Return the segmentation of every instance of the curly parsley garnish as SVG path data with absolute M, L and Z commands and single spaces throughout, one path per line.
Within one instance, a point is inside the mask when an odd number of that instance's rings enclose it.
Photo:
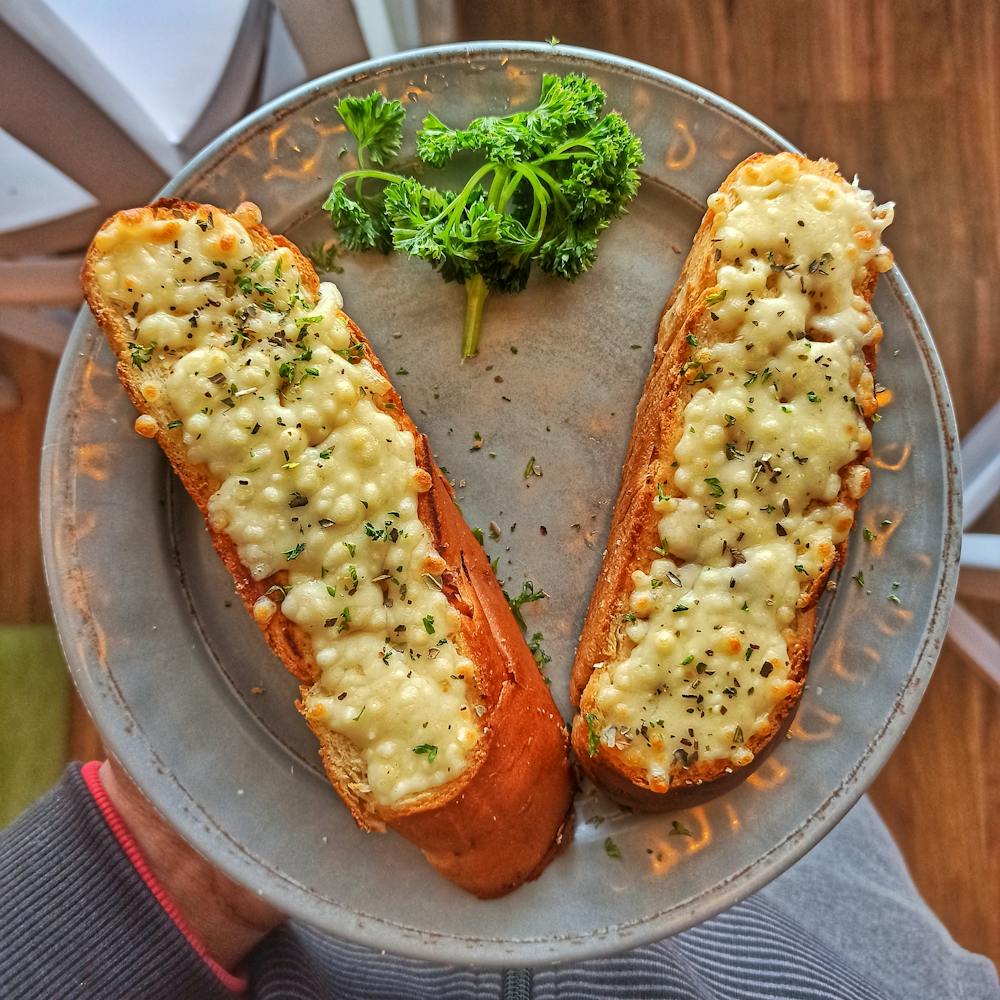
M 525 287 L 533 263 L 545 272 L 573 281 L 595 263 L 599 234 L 624 211 L 638 189 L 642 146 L 618 112 L 602 114 L 606 95 L 593 80 L 577 74 L 543 75 L 538 106 L 501 117 L 481 116 L 459 130 L 428 113 L 416 137 L 417 156 L 424 166 L 444 169 L 459 152 L 476 155 L 457 194 L 428 184 L 417 178 L 384 170 L 400 148 L 405 111 L 399 101 L 388 101 L 379 94 L 341 99 L 336 109 L 357 141 L 359 168 L 338 177 L 324 205 L 346 249 L 405 253 L 428 261 L 446 280 L 465 284 L 467 304 L 462 347 L 462 358 L 476 355 L 484 304 L 490 291 L 517 292 Z

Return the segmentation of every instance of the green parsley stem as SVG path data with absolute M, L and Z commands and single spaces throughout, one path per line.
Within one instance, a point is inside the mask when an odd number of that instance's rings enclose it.
M 368 169 L 360 169 L 347 172 L 338 177 L 338 181 L 345 183 L 356 178 L 366 179 L 370 178 L 384 181 L 388 183 L 401 180 L 403 175 L 383 171 Z
M 538 178 L 545 182 L 549 187 L 555 199 L 567 214 L 570 210 L 570 206 L 560 189 L 558 182 L 546 171 L 540 168 L 535 168 L 530 175 L 530 179 Z
M 518 165 L 515 169 L 519 176 L 527 180 L 532 188 L 535 198 L 534 210 L 538 211 L 541 217 L 541 223 L 538 227 L 535 242 L 537 243 L 544 228 L 547 210 L 547 206 L 551 199 L 549 195 L 532 170 L 522 165 Z M 534 212 L 527 228 L 531 231 L 535 218 L 535 212 Z M 502 210 L 503 206 L 498 206 Z
M 493 205 L 497 205 L 502 204 L 499 200 L 509 176 L 510 168 L 505 166 L 501 166 L 495 170 L 493 179 L 487 195 L 488 202 Z
M 501 211 L 509 203 L 515 192 L 527 175 L 523 165 L 519 164 L 514 167 L 512 177 L 509 172 L 499 196 L 496 201 L 491 203 Z
M 466 279 L 465 284 L 467 303 L 463 332 L 462 359 L 474 357 L 478 352 L 478 346 L 483 309 L 489 290 L 481 274 L 475 274 Z
M 592 145 L 588 142 L 581 140 L 568 142 L 552 153 L 531 161 L 531 166 L 536 167 L 546 163 L 558 162 L 573 159 L 587 159 L 592 160 L 598 158 L 596 152 L 570 153 L 570 149 L 593 149 Z
M 429 225 L 447 215 L 450 224 L 454 224 L 461 215 L 465 208 L 467 200 L 483 178 L 497 169 L 494 164 L 485 164 L 476 171 L 456 198 L 436 217 L 426 224 Z

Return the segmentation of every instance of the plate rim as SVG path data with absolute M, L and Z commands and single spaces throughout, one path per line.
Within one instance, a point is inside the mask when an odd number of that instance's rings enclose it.
M 943 368 L 929 329 L 901 272 L 895 267 L 884 279 L 908 319 L 931 387 L 941 433 L 946 474 L 943 536 L 930 613 L 920 646 L 889 715 L 851 771 L 843 777 L 824 802 L 758 860 L 697 895 L 661 911 L 591 932 L 503 939 L 408 930 L 374 915 L 354 914 L 335 931 L 341 939 L 416 959 L 498 968 L 517 964 L 535 966 L 608 956 L 664 938 L 716 914 L 763 887 L 818 843 L 850 809 L 892 754 L 924 695 L 945 635 L 957 585 L 961 537 L 961 493 L 957 426 Z M 80 615 L 65 592 L 65 578 L 56 542 L 56 501 L 62 496 L 57 459 L 67 393 L 91 316 L 85 304 L 77 317 L 54 381 L 43 441 L 40 508 L 45 576 L 60 641 L 76 686 L 107 747 L 127 768 L 139 787 L 163 815 L 199 814 L 200 822 L 185 827 L 185 839 L 209 861 L 292 916 L 317 926 L 317 912 L 330 906 L 290 876 L 267 865 L 243 845 L 233 844 L 173 773 L 164 768 L 144 734 L 122 719 L 115 696 L 93 680 L 85 657 L 74 645 Z M 324 90 L 378 78 L 382 73 L 500 55 L 513 58 L 547 56 L 562 62 L 612 69 L 665 86 L 710 106 L 775 146 L 797 152 L 797 148 L 774 129 L 725 98 L 673 74 L 625 57 L 579 47 L 515 41 L 489 41 L 424 47 L 358 63 L 303 83 L 236 122 L 198 153 L 160 192 L 160 196 L 177 195 L 239 140 L 247 138 L 265 122 L 272 124 Z

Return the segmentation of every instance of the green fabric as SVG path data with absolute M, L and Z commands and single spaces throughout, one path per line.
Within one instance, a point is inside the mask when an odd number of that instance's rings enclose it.
M 54 628 L 48 624 L 0 626 L 0 829 L 8 823 L 56 782 L 65 766 L 69 729 L 71 685 Z

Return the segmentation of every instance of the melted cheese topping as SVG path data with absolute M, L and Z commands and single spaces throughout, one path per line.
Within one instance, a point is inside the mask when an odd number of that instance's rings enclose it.
M 842 489 L 857 498 L 867 486 L 867 469 L 844 469 L 871 446 L 866 418 L 875 412 L 874 384 L 862 351 L 882 334 L 868 303 L 854 291 L 869 265 L 882 272 L 892 265 L 879 235 L 892 219 L 892 205 L 876 206 L 872 195 L 844 182 L 802 172 L 792 156 L 780 155 L 743 167 L 731 191 L 711 196 L 718 283 L 705 296 L 717 344 L 693 347 L 681 376 L 698 387 L 683 412 L 683 430 L 672 455 L 657 469 L 661 484 L 653 508 L 659 516 L 660 558 L 635 573 L 624 630 L 629 653 L 619 662 L 597 665 L 594 713 L 586 717 L 592 736 L 621 752 L 627 765 L 644 771 L 652 788 L 665 791 L 671 774 L 699 760 L 751 762 L 750 738 L 770 728 L 769 712 L 793 690 L 787 640 L 798 606 L 830 566 L 853 523 L 852 510 L 839 499 Z
M 368 778 L 355 789 L 387 805 L 453 780 L 465 769 L 480 733 L 470 662 L 454 644 L 460 621 L 433 575 L 446 567 L 417 515 L 417 494 L 431 485 L 428 474 L 416 466 L 413 434 L 398 428 L 384 399 L 389 385 L 353 345 L 336 286 L 322 283 L 315 298 L 301 286 L 294 255 L 285 247 L 258 256 L 242 223 L 201 211 L 196 218 L 154 221 L 144 216 L 117 221 L 97 235 L 96 277 L 103 294 L 122 309 L 134 334 L 129 349 L 143 393 L 152 400 L 164 393 L 176 417 L 166 432 L 180 438 L 190 462 L 206 467 L 217 487 L 208 505 L 211 524 L 234 540 L 242 563 L 256 581 L 284 571 L 287 581 L 256 603 L 255 617 L 264 624 L 278 608 L 308 634 L 321 676 L 304 699 L 309 719 L 348 739 L 361 752 Z

